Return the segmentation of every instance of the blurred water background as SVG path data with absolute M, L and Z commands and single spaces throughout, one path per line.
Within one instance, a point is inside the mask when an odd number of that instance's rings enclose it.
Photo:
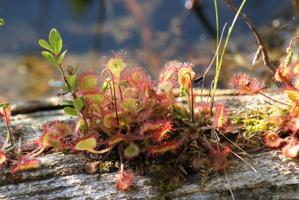
M 0 0 L 0 16 L 5 19 L 6 25 L 0 28 L 0 96 L 5 96 L 12 99 L 32 99 L 55 95 L 56 91 L 49 87 L 48 82 L 59 78 L 55 70 L 40 56 L 40 49 L 37 43 L 38 38 L 46 38 L 50 29 L 55 26 L 60 32 L 63 38 L 64 48 L 69 50 L 65 65 L 80 65 L 80 69 L 94 68 L 99 70 L 102 66 L 101 57 L 110 55 L 114 51 L 122 50 L 126 52 L 127 60 L 131 66 L 142 66 L 152 75 L 153 79 L 157 78 L 159 71 L 165 63 L 172 60 L 189 61 L 195 64 L 197 73 L 203 72 L 211 60 L 215 50 L 215 30 L 214 7 L 212 0 L 62 0 L 28 0 L 24 1 L 10 0 Z M 270 50 L 272 60 L 278 60 L 284 53 L 286 45 L 292 36 L 296 35 L 298 22 L 297 18 L 298 0 L 249 0 L 245 7 L 244 12 L 253 22 L 261 33 Z M 221 76 L 220 87 L 227 87 L 227 82 L 234 72 L 241 71 L 248 71 L 266 80 L 270 79 L 271 75 L 261 62 L 252 67 L 251 62 L 257 48 L 257 44 L 246 24 L 239 20 L 233 33 Z M 224 4 L 222 0 L 218 0 L 220 8 L 220 23 L 221 27 L 227 22 L 231 22 L 234 15 Z M 236 5 L 240 5 L 241 0 L 231 0 Z M 212 69 L 208 79 L 212 81 L 213 71 Z M 193 1 L 197 2 L 195 7 L 189 4 Z

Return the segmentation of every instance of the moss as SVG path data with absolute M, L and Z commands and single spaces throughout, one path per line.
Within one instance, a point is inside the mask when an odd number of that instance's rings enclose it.
M 117 168 L 118 163 L 113 161 L 102 161 L 104 162 L 100 162 L 99 167 L 99 172 L 102 173 L 107 173 L 113 171 Z
M 241 126 L 240 131 L 240 135 L 238 139 L 240 143 L 243 143 L 251 145 L 255 145 L 260 146 L 263 142 L 263 133 L 272 130 L 276 129 L 278 126 L 278 124 L 275 124 L 271 118 L 272 117 L 276 115 L 280 115 L 286 113 L 287 113 L 287 111 L 282 109 L 269 106 L 263 106 L 265 107 L 247 110 L 237 114 L 232 115 L 232 122 L 234 125 Z

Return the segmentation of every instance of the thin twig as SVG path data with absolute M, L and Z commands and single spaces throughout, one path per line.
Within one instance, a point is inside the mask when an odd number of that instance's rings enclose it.
M 277 103 L 279 103 L 286 106 L 291 107 L 291 105 L 278 100 L 271 97 L 260 91 L 258 93 L 267 98 Z
M 259 46 L 261 46 L 261 50 L 263 54 L 263 59 L 264 65 L 270 69 L 273 73 L 275 73 L 277 69 L 276 69 L 275 65 L 271 63 L 269 57 L 265 42 L 263 40 L 260 34 L 257 29 L 251 21 L 244 13 L 240 12 L 240 17 L 247 25 L 254 35 Z M 228 8 L 232 10 L 236 14 L 238 10 L 233 4 L 230 0 L 224 0 L 224 1 Z
M 225 176 L 225 178 L 227 182 L 229 190 L 231 194 L 232 200 L 235 200 L 233 192 L 230 184 L 226 170 L 224 170 Z

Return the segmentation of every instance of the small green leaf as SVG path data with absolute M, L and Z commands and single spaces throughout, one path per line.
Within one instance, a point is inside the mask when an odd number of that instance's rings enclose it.
M 62 88 L 66 87 L 65 86 L 65 83 L 61 81 L 57 81 L 51 80 L 50 82 L 49 80 L 49 85 L 53 87 Z
M 50 52 L 54 52 L 53 51 L 48 42 L 43 39 L 40 39 L 38 42 L 38 43 L 41 47 L 50 51 Z
M 71 107 L 65 107 L 64 110 L 65 113 L 72 116 L 78 116 L 78 113 L 76 109 Z
M 60 64 L 63 62 L 65 55 L 67 52 L 67 50 L 65 50 L 59 57 L 57 61 L 59 65 Z
M 109 89 L 111 84 L 111 80 L 108 78 L 103 82 L 102 86 L 102 90 L 105 92 L 108 88 Z
M 64 106 L 73 106 L 73 101 L 69 100 L 63 100 L 61 104 Z
M 59 32 L 56 30 L 58 29 L 52 28 L 49 34 L 49 39 L 50 45 L 53 50 L 54 54 L 57 55 L 59 54 L 62 48 L 62 39 Z
M 71 75 L 67 76 L 67 80 L 70 86 L 73 91 L 76 91 L 77 85 L 77 77 L 74 73 L 74 75 Z
M 52 55 L 54 54 L 49 53 L 51 52 L 46 51 L 42 51 L 41 54 L 42 56 L 52 64 L 56 66 L 58 66 L 58 65 L 56 58 Z
M 5 20 L 2 18 L 0 18 L 0 26 L 6 25 L 5 24 Z
M 73 103 L 74 108 L 79 112 L 80 111 L 81 111 L 84 106 L 84 102 L 83 102 L 82 98 L 79 97 L 75 99 Z

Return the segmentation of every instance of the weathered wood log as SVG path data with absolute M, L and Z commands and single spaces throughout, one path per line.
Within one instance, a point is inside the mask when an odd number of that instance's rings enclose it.
M 228 181 L 223 173 L 216 174 L 207 181 L 202 189 L 200 177 L 192 177 L 179 188 L 173 192 L 160 194 L 157 186 L 152 184 L 150 177 L 145 177 L 137 175 L 134 180 L 134 186 L 131 191 L 125 192 L 121 192 L 114 188 L 116 173 L 88 174 L 85 166 L 89 162 L 85 157 L 71 154 L 55 153 L 48 154 L 40 158 L 42 165 L 40 169 L 13 174 L 12 175 L 8 169 L 0 170 L 0 199 L 157 199 L 161 197 L 168 197 L 172 199 L 232 199 L 227 182 L 229 181 L 232 190 L 236 199 L 299 199 L 299 161 L 286 159 L 278 152 L 270 151 L 252 154 L 254 161 L 249 159 L 250 164 L 256 169 L 256 173 L 247 164 L 237 159 L 233 160 L 230 168 L 227 172 Z M 27 139 L 33 138 L 40 134 L 42 123 L 54 120 L 66 120 L 71 118 L 64 115 L 61 110 L 54 110 L 52 111 L 35 112 L 28 114 L 21 114 L 17 115 L 12 118 L 12 125 L 15 127 L 20 127 Z M 228 96 L 222 99 L 236 112 L 255 106 L 262 106 L 268 101 L 259 96 L 254 96 L 232 97 Z

